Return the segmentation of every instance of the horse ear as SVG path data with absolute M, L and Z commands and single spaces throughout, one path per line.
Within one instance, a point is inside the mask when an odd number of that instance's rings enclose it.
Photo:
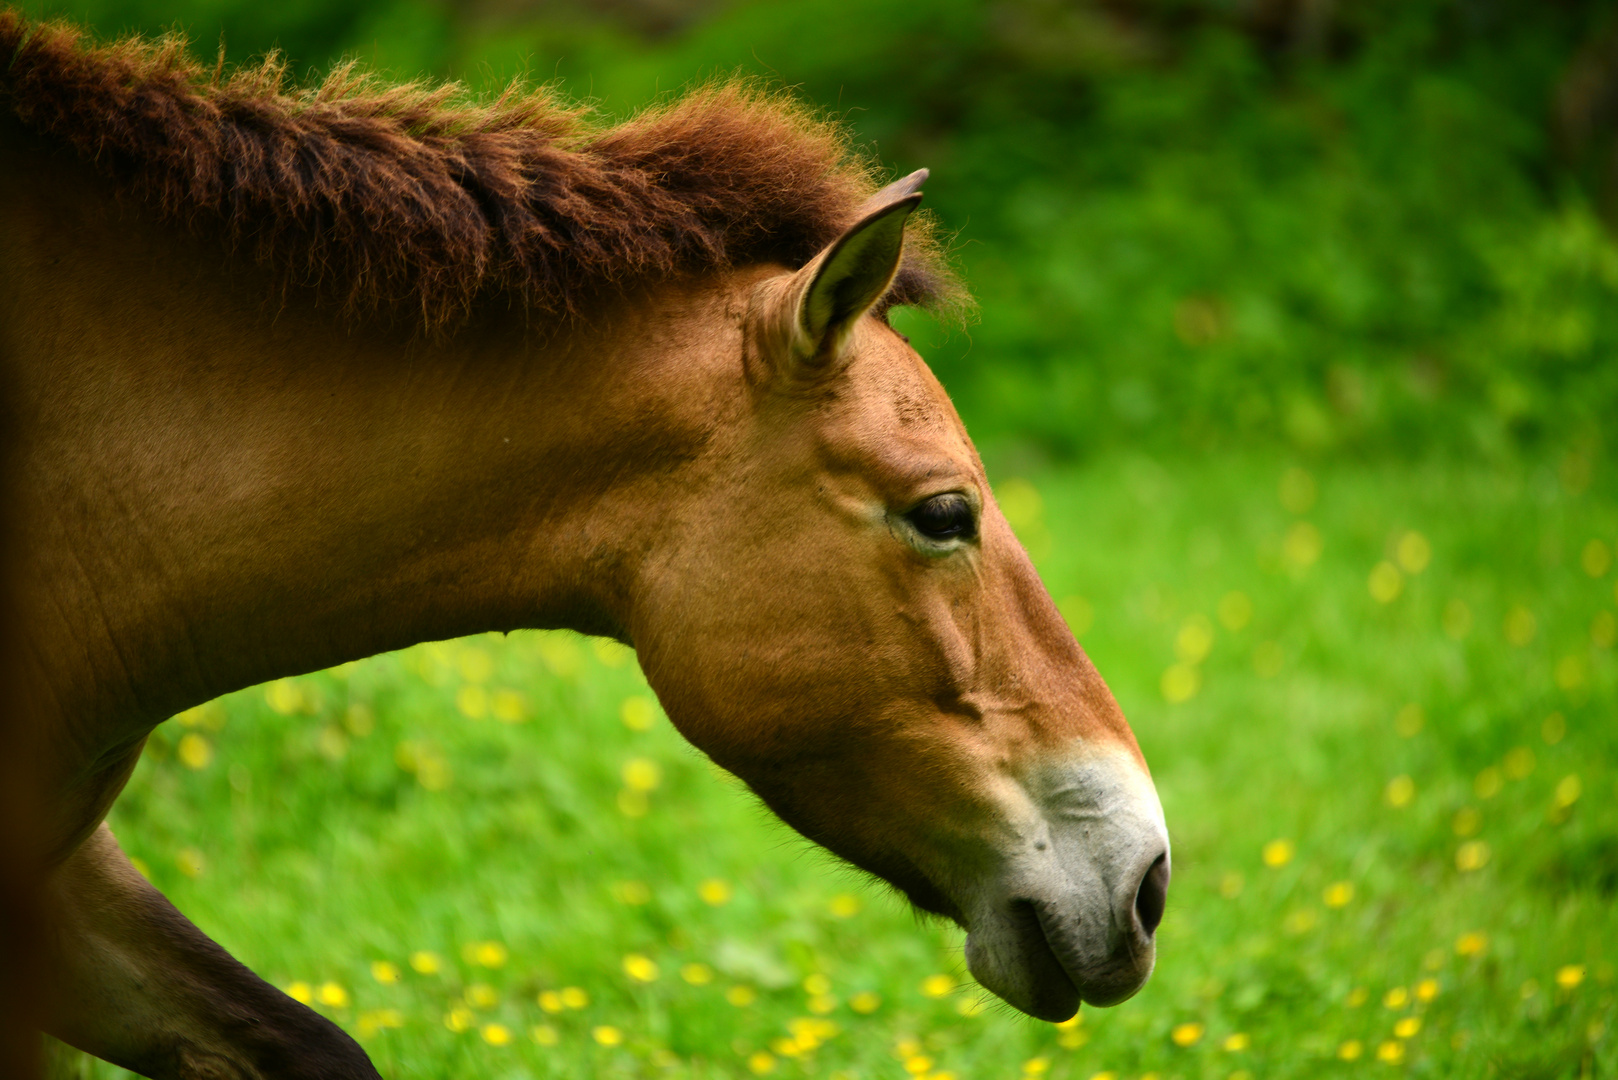
M 906 220 L 921 202 L 920 184 L 927 178 L 926 170 L 920 170 L 882 189 L 862 206 L 862 218 L 794 275 L 779 294 L 772 320 L 787 333 L 785 362 L 805 375 L 827 374 L 836 369 L 848 337 L 856 323 L 886 292 L 898 270 L 903 252 L 903 233 Z

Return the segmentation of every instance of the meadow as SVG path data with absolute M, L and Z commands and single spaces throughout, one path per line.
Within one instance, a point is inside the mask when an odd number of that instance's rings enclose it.
M 670 728 L 624 646 L 561 632 L 524 632 L 432 644 L 242 691 L 163 724 L 111 820 L 126 850 L 176 904 L 245 963 L 353 1032 L 388 1077 L 813 1077 L 828 1080 L 1118 1080 L 1343 1076 L 1586 1077 L 1618 1074 L 1618 708 L 1618 485 L 1603 459 L 1576 451 L 1492 462 L 1356 463 L 1249 453 L 1196 460 L 1121 454 L 1000 479 L 997 493 L 1062 609 L 1123 705 L 1154 771 L 1174 842 L 1174 875 L 1155 977 L 1134 1000 L 1060 1026 L 1031 1021 L 984 997 L 965 973 L 958 930 L 914 917 L 895 897 L 802 842 Z M 69 1055 L 60 1074 L 126 1075 Z

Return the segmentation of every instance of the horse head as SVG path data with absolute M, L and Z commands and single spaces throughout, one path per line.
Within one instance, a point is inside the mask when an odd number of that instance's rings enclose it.
M 1169 876 L 1169 848 L 1162 812 L 1142 754 L 1113 696 L 1065 624 L 997 505 L 978 456 L 944 390 L 908 342 L 887 325 L 880 306 L 902 258 L 905 221 L 919 203 L 922 174 L 897 182 L 867 203 L 862 218 L 800 270 L 767 269 L 747 281 L 737 316 L 738 421 L 713 439 L 661 528 L 665 538 L 646 559 L 629 633 L 672 720 L 693 743 L 743 779 L 777 813 L 806 836 L 902 891 L 914 905 L 962 925 L 970 970 L 983 985 L 1029 1015 L 1065 1020 L 1084 1002 L 1107 1006 L 1131 996 L 1150 975 Z

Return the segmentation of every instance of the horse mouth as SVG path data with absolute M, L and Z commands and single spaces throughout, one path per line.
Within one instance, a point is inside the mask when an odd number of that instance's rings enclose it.
M 999 933 L 979 934 L 969 932 L 966 945 L 968 965 L 979 982 L 1011 1005 L 1033 1017 L 1051 1022 L 1063 1022 L 1077 1013 L 1081 999 L 1080 991 L 1050 938 L 1034 900 L 1014 900 L 1005 911 Z

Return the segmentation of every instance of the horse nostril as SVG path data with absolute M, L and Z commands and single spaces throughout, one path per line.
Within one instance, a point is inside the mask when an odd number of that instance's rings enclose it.
M 1147 871 L 1140 884 L 1135 901 L 1135 907 L 1144 932 L 1149 937 L 1154 934 L 1163 917 L 1170 874 L 1165 855 L 1159 855 Z

